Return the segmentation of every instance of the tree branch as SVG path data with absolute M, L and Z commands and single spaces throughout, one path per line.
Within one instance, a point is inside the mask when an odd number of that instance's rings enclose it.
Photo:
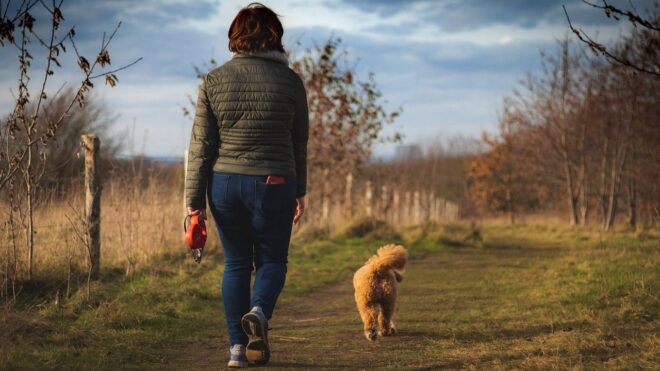
M 586 0 L 580 0 L 584 3 L 592 7 L 603 10 L 608 18 L 611 17 L 618 21 L 619 18 L 617 14 L 628 18 L 629 21 L 634 25 L 639 24 L 651 30 L 660 31 L 660 28 L 652 23 L 652 22 L 641 17 L 635 13 L 631 11 L 624 11 L 613 6 L 609 4 L 604 0 L 603 1 L 604 5 L 600 5 L 592 3 Z M 635 8 L 633 7 L 631 2 L 631 7 Z
M 657 65 L 655 71 L 641 67 L 631 62 L 626 58 L 617 56 L 608 51 L 606 47 L 590 38 L 584 31 L 573 26 L 565 5 L 562 5 L 570 29 L 578 38 L 582 42 L 589 46 L 595 54 L 599 54 L 603 56 L 611 62 L 619 64 L 633 69 L 640 72 L 658 77 L 660 77 L 660 69 Z M 589 5 L 593 4 L 588 3 Z

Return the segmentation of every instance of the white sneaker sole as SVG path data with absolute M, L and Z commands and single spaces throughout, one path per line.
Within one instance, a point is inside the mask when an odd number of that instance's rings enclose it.
M 265 328 L 257 315 L 253 313 L 248 313 L 242 317 L 242 326 L 249 339 L 249 342 L 246 348 L 246 353 L 249 363 L 260 364 L 265 364 L 269 361 L 270 355 L 270 350 L 267 335 L 267 328 Z
M 227 367 L 230 368 L 247 368 L 248 366 L 248 362 L 244 361 L 240 361 L 230 360 L 228 363 Z

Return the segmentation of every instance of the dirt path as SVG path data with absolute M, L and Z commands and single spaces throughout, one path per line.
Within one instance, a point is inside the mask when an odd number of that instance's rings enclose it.
M 544 367 L 563 367 L 584 361 L 575 337 L 579 331 L 589 331 L 588 323 L 562 311 L 560 299 L 550 295 L 540 296 L 538 288 L 547 282 L 546 272 L 551 272 L 553 265 L 559 264 L 562 255 L 559 249 L 510 247 L 498 249 L 451 249 L 410 262 L 404 280 L 401 285 L 397 321 L 400 332 L 397 336 L 369 342 L 361 334 L 361 323 L 354 304 L 351 280 L 346 280 L 318 290 L 299 298 L 292 298 L 279 307 L 271 323 L 272 358 L 268 368 L 297 368 L 356 369 L 379 368 L 403 369 Z M 208 369 L 222 367 L 226 364 L 228 343 L 224 335 L 188 344 L 183 351 L 169 357 L 174 359 L 168 365 L 175 369 Z M 566 349 L 574 350 L 568 357 Z
M 497 365 L 502 341 L 494 331 L 500 330 L 509 343 L 520 341 L 528 343 L 528 338 L 550 330 L 550 326 L 539 326 L 516 328 L 497 323 L 495 311 L 501 306 L 498 300 L 509 301 L 514 298 L 499 297 L 498 293 L 503 291 L 503 286 L 515 285 L 514 280 L 526 287 L 515 275 L 499 275 L 498 270 L 516 270 L 523 261 L 533 264 L 541 256 L 555 255 L 550 251 L 533 251 L 530 256 L 517 250 L 481 251 L 464 249 L 449 251 L 411 262 L 401 287 L 396 321 L 400 331 L 396 337 L 381 338 L 376 342 L 368 342 L 361 332 L 362 327 L 353 299 L 352 281 L 348 280 L 312 293 L 304 300 L 281 309 L 277 321 L 273 321 L 273 355 L 270 367 L 293 368 L 321 368 L 336 369 L 349 368 L 366 369 L 370 368 L 419 369 L 490 367 Z M 525 358 L 526 354 L 518 354 L 519 359 Z

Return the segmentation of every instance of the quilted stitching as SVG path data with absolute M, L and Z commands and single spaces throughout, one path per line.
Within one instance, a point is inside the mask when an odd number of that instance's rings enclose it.
M 306 194 L 306 168 L 308 129 L 308 112 L 306 94 L 302 81 L 296 73 L 283 63 L 265 58 L 242 56 L 231 60 L 208 73 L 199 89 L 189 149 L 186 179 L 186 205 L 195 208 L 204 208 L 206 185 L 212 171 L 232 172 L 251 175 L 266 175 L 275 174 L 298 179 L 297 198 Z

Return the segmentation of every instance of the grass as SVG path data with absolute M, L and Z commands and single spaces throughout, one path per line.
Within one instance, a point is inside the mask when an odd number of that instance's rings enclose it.
M 321 240 L 301 240 L 291 246 L 288 282 L 272 323 L 273 367 L 384 368 L 396 369 L 475 368 L 657 368 L 660 363 L 657 337 L 660 287 L 659 240 L 655 232 L 624 232 L 605 234 L 587 230 L 570 230 L 558 227 L 490 225 L 481 228 L 480 239 L 474 239 L 470 227 L 429 225 L 401 231 L 412 257 L 402 286 L 398 314 L 399 336 L 370 343 L 364 339 L 352 298 L 351 274 L 382 242 L 378 233 L 346 234 Z M 222 257 L 217 248 L 211 248 L 200 267 L 184 254 L 168 254 L 152 261 L 142 270 L 127 277 L 120 268 L 104 270 L 101 281 L 93 285 L 89 300 L 82 289 L 65 301 L 52 297 L 27 298 L 4 311 L 0 321 L 0 348 L 0 369 L 105 369 L 130 368 L 204 369 L 225 366 L 227 344 L 219 295 Z

